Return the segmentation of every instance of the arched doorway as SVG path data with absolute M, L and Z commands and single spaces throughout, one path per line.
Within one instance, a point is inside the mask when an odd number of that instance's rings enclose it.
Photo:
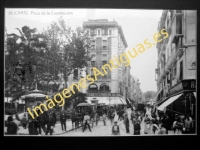
M 100 91 L 103 92 L 110 92 L 109 87 L 109 85 L 105 83 L 104 83 L 100 85 Z

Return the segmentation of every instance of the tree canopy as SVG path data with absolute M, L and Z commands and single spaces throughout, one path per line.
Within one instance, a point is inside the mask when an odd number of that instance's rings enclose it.
M 27 26 L 23 26 L 21 30 L 17 28 L 15 29 L 19 31 L 19 35 L 13 33 L 9 34 L 6 34 L 5 47 L 5 73 L 6 89 L 12 93 L 16 93 L 18 91 L 22 91 L 25 89 L 30 90 L 34 88 L 34 83 L 37 82 L 38 84 L 38 89 L 43 90 L 47 90 L 49 86 L 48 82 L 52 81 L 53 90 L 57 91 L 61 80 L 60 74 L 63 74 L 62 78 L 66 81 L 68 77 L 72 72 L 76 68 L 81 68 L 86 67 L 91 59 L 89 55 L 88 49 L 90 48 L 89 34 L 82 28 L 78 26 L 74 31 L 70 27 L 66 25 L 64 20 L 61 17 L 56 24 L 56 22 L 52 22 L 48 28 L 40 32 L 38 32 L 36 28 L 32 29 Z

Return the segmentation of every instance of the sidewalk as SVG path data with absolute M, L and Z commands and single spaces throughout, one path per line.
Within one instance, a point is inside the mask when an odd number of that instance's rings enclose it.
M 61 123 L 59 122 L 56 123 L 54 128 L 54 132 L 53 135 L 57 135 L 64 134 L 68 132 L 74 130 L 72 128 L 72 124 L 71 120 L 67 120 L 66 123 L 66 125 L 67 131 L 62 131 L 61 127 Z M 21 126 L 20 125 L 18 132 L 19 135 L 29 135 L 28 129 L 27 128 L 25 129 Z M 44 131 L 42 129 L 42 135 L 45 135 Z M 47 134 L 50 135 L 50 134 L 51 133 Z M 74 125 L 75 127 L 75 124 Z
M 157 134 L 153 134 L 153 131 L 152 134 L 144 134 L 144 119 L 141 123 L 141 126 L 140 135 L 146 135 L 144 136 L 148 135 L 147 136 L 149 135 L 154 136 L 155 135 L 159 135 Z M 133 134 L 133 125 L 131 121 L 128 122 L 130 123 L 129 126 L 130 134 L 134 135 Z M 125 131 L 126 131 L 124 123 L 120 123 L 120 129 L 121 129 Z M 167 135 L 174 135 L 174 131 L 173 130 L 169 130 Z

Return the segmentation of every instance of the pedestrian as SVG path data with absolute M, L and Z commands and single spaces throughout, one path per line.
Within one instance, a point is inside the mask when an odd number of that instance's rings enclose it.
M 176 132 L 176 124 L 175 126 L 177 119 L 178 121 L 178 114 L 175 114 L 175 116 L 172 127 L 174 131 L 174 135 Z
M 120 132 L 119 125 L 117 125 L 117 119 L 116 121 L 115 119 L 114 124 L 112 127 L 112 134 L 110 135 L 120 135 Z
M 61 111 L 60 115 L 60 119 L 62 131 L 65 130 L 66 132 L 66 121 L 67 117 L 65 111 L 63 111 L 65 110 Z
M 178 117 L 177 121 L 175 121 L 173 125 L 176 130 L 175 129 L 175 134 L 182 134 L 183 132 L 184 124 L 180 117 Z
M 159 128 L 158 134 L 167 134 L 166 131 L 165 126 L 162 122 L 160 125 L 160 130 Z
M 158 132 L 159 128 L 158 125 L 159 127 L 159 121 L 157 120 L 157 116 L 154 114 L 152 114 L 152 120 L 151 120 L 153 127 L 152 125 L 152 130 L 155 135 L 157 130 Z
M 103 116 L 103 121 L 105 127 L 106 125 L 106 113 L 104 113 Z
M 96 127 L 98 124 L 98 120 L 99 122 L 100 116 L 98 114 L 98 113 L 97 111 L 95 115 Z
M 185 120 L 185 127 L 184 125 L 185 130 L 185 134 L 190 134 L 193 132 L 191 132 L 193 128 L 193 122 L 188 113 Z
M 18 127 L 16 123 L 14 122 L 13 121 L 13 117 L 11 116 L 9 116 L 7 120 L 7 130 L 6 134 L 9 135 L 17 135 Z
M 26 127 L 28 123 L 28 119 L 26 118 L 26 114 L 24 114 L 24 116 L 21 122 L 24 129 L 26 129 Z
M 140 123 L 141 123 L 139 119 L 137 118 L 139 117 L 136 117 L 134 123 L 134 135 L 140 135 L 141 126 Z
M 144 134 L 150 134 L 150 125 L 151 121 L 149 115 L 147 113 L 144 120 Z
M 113 123 L 113 121 L 115 117 L 115 114 L 113 110 L 111 110 L 110 115 L 111 126 Z
M 168 134 L 168 130 L 170 130 L 170 119 L 168 115 L 166 114 L 164 114 L 164 118 L 163 121 L 164 127 L 166 130 L 166 134 Z
M 126 133 L 130 133 L 129 126 L 129 119 L 127 114 L 125 114 L 124 122 L 126 130 Z
M 46 134 L 44 135 L 48 135 L 49 131 L 51 136 L 53 133 L 53 128 L 55 125 L 55 119 L 54 118 L 50 113 L 49 111 L 47 114 L 47 117 L 45 123 L 47 126 Z
M 86 128 L 86 124 L 87 125 L 90 131 L 91 132 L 92 132 L 90 128 L 90 117 L 86 111 L 84 118 L 83 123 L 84 124 L 83 131 L 84 132 Z
M 38 135 L 39 133 L 39 122 L 34 118 L 35 119 L 31 119 L 28 125 L 29 133 L 31 135 Z
M 134 112 L 133 108 L 131 108 L 131 120 L 133 125 L 133 121 L 135 117 L 135 110 Z

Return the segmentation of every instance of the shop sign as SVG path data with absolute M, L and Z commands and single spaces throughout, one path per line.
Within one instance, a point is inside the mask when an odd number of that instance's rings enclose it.
M 89 97 L 118 97 L 121 96 L 117 93 L 87 93 L 86 96 Z
M 196 88 L 196 81 L 194 80 L 184 80 L 182 81 L 183 87 L 183 89 L 186 90 L 195 90 Z

